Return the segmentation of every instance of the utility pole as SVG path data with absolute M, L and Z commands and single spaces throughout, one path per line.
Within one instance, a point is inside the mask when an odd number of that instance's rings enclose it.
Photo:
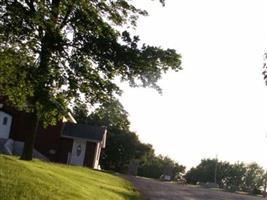
M 217 184 L 217 161 L 218 163 L 217 159 L 217 155 L 216 154 L 215 165 L 214 178 L 214 183 Z

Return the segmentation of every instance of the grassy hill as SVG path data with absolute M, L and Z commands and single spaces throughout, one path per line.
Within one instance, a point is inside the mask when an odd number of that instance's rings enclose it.
M 118 177 L 105 173 L 92 170 L 86 168 L 49 163 L 47 163 L 37 160 L 30 162 L 22 161 L 15 157 L 0 155 L 0 199 L 3 200 L 95 200 L 93 199 L 102 200 L 139 200 L 140 196 L 128 182 Z

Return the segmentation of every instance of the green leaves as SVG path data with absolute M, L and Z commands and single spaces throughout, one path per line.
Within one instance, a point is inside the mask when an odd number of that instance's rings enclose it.
M 181 165 L 180 165 L 173 160 L 166 156 L 158 155 L 159 156 L 151 155 L 144 157 L 144 158 L 139 167 L 138 174 L 140 176 L 151 178 L 159 179 L 161 175 L 162 175 L 166 172 L 164 171 L 169 168 L 171 170 L 171 174 L 167 174 L 171 176 L 171 180 L 178 177 L 185 172 L 185 166 Z
M 29 99 L 33 96 L 33 81 L 30 73 L 34 73 L 31 67 L 35 65 L 31 62 L 33 58 L 25 56 L 24 51 L 15 51 L 12 49 L 5 49 L 4 51 L 0 51 L 0 91 L 2 95 L 9 97 L 10 103 L 14 104 L 20 110 L 32 111 L 32 107 L 28 103 Z
M 62 110 L 66 111 L 68 102 L 73 101 L 86 101 L 89 105 L 106 102 L 114 96 L 122 93 L 119 87 L 113 82 L 114 78 L 119 77 L 124 81 L 128 81 L 131 86 L 152 87 L 161 92 L 157 82 L 167 70 L 181 71 L 181 56 L 177 54 L 175 50 L 139 44 L 139 36 L 132 36 L 129 32 L 120 30 L 135 27 L 139 16 L 146 16 L 147 12 L 134 6 L 130 0 L 113 0 L 109 1 L 91 0 L 69 0 L 35 1 L 10 0 L 8 1 L 0 1 L 0 43 L 2 60 L 0 62 L 1 68 L 0 93 L 4 95 L 14 107 L 29 112 L 35 112 L 45 124 L 54 124 L 62 115 Z M 58 109 L 54 102 L 60 103 L 64 109 Z M 165 1 L 159 0 L 163 5 Z
M 241 190 L 247 192 L 253 192 L 260 189 L 264 184 L 265 177 L 265 172 L 262 167 L 255 163 L 247 164 L 240 162 L 235 163 L 231 164 L 227 162 L 219 162 L 214 159 L 203 159 L 200 164 L 196 167 L 189 170 L 185 176 L 187 182 L 195 184 L 198 182 L 206 183 L 207 182 L 213 183 L 214 179 L 215 167 L 217 167 L 217 182 L 219 186 L 225 189 L 233 191 L 237 190 Z
M 80 123 L 87 123 L 99 126 L 103 126 L 103 125 L 109 128 L 113 128 L 115 127 L 120 130 L 128 132 L 130 123 L 128 119 L 128 114 L 118 100 L 114 98 L 112 98 L 107 101 L 103 102 L 99 107 L 95 109 L 93 113 L 88 114 L 86 107 L 86 105 L 78 102 L 74 108 L 74 114 L 75 118 L 77 118 Z

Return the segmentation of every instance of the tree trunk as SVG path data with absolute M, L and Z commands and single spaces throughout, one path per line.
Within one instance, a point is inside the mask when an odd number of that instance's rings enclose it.
M 39 125 L 39 117 L 36 118 L 36 122 L 35 126 L 34 131 L 29 134 L 25 139 L 24 145 L 23 152 L 20 158 L 22 160 L 24 160 L 31 161 L 33 157 L 33 151 L 35 143 L 35 139 L 38 131 Z
M 263 197 L 265 198 L 266 196 L 266 189 L 267 185 L 267 181 L 265 178 L 264 185 Z

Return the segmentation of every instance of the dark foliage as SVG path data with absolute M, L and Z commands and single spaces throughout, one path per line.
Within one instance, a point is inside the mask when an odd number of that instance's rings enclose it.
M 126 29 L 130 27 L 135 27 L 138 17 L 147 15 L 146 11 L 135 7 L 130 0 L 113 0 L 109 1 L 95 0 L 57 0 L 45 1 L 23 0 L 0 0 L 0 94 L 6 97 L 9 104 L 18 109 L 36 114 L 36 127 L 40 126 L 55 125 L 61 119 L 67 110 L 69 103 L 73 101 L 85 101 L 91 104 L 106 102 L 115 95 L 121 93 L 119 87 L 112 81 L 115 77 L 119 77 L 133 86 L 152 87 L 160 91 L 157 82 L 163 73 L 169 70 L 180 71 L 180 56 L 172 49 L 165 50 L 158 47 L 139 44 L 139 36 L 131 36 Z M 29 133 L 29 138 L 25 144 L 26 150 L 23 155 L 23 159 L 31 160 L 35 133 Z M 164 0 L 159 1 L 164 5 Z

